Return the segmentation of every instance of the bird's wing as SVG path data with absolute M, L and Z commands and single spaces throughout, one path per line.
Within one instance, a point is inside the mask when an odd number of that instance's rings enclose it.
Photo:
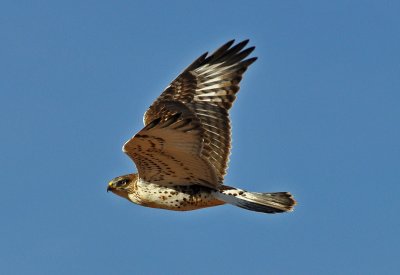
M 150 122 L 146 126 L 124 145 L 123 151 L 128 154 L 137 166 L 139 177 L 145 181 L 155 183 L 166 186 L 196 184 L 203 185 L 212 188 L 218 186 L 218 178 L 214 170 L 205 158 L 201 156 L 203 136 L 203 131 L 201 127 L 201 123 L 194 113 L 183 104 L 179 102 L 169 101 L 163 101 L 158 104 L 157 109 L 157 118 Z
M 144 116 L 144 124 L 146 125 L 158 118 L 158 111 L 163 102 L 178 102 L 186 106 L 200 122 L 200 127 L 203 133 L 201 144 L 200 156 L 207 161 L 215 173 L 218 179 L 218 183 L 222 184 L 223 178 L 226 173 L 229 157 L 231 145 L 231 130 L 228 112 L 236 98 L 236 94 L 239 90 L 239 84 L 246 69 L 258 58 L 254 57 L 245 59 L 254 49 L 254 47 L 245 48 L 249 40 L 246 40 L 234 45 L 234 39 L 222 46 L 209 56 L 208 53 L 203 54 L 184 70 L 164 91 L 159 97 L 150 107 Z

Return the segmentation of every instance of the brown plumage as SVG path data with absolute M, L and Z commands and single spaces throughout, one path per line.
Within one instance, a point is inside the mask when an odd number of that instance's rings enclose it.
M 210 55 L 206 53 L 200 56 L 179 75 L 165 90 L 150 107 L 144 116 L 145 127 L 124 145 L 123 150 L 136 164 L 139 173 L 116 178 L 110 182 L 108 189 L 130 201 L 146 206 L 174 210 L 191 210 L 228 203 L 250 210 L 269 213 L 282 212 L 291 210 L 295 203 L 289 193 L 253 193 L 222 185 L 227 168 L 231 145 L 231 129 L 228 111 L 236 98 L 242 76 L 247 69 L 257 58 L 255 57 L 247 58 L 255 47 L 245 48 L 249 40 L 243 41 L 235 45 L 233 40 L 225 44 Z M 189 200 L 196 203 L 188 204 Z

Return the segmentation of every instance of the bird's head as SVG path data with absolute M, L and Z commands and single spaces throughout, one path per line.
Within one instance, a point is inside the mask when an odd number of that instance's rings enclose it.
M 138 180 L 137 174 L 127 174 L 129 175 L 120 176 L 113 179 L 108 183 L 107 192 L 110 191 L 117 195 L 118 195 L 127 199 L 129 199 L 128 194 L 134 193 L 134 192 L 136 188 L 136 184 L 137 178 Z

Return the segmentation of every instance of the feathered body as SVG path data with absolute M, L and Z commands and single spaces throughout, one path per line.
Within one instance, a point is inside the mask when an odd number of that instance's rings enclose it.
M 137 204 L 149 207 L 181 211 L 192 210 L 229 203 L 249 210 L 268 213 L 291 211 L 295 202 L 290 194 L 285 192 L 273 193 L 255 193 L 223 185 L 223 179 L 227 168 L 231 145 L 231 130 L 228 112 L 236 97 L 243 74 L 256 58 L 245 58 L 253 51 L 255 47 L 246 48 L 247 40 L 234 45 L 234 41 L 228 42 L 210 55 L 206 53 L 199 57 L 174 80 L 151 106 L 144 116 L 145 127 L 124 145 L 123 150 L 136 164 L 139 173 L 114 178 L 109 184 L 109 190 Z

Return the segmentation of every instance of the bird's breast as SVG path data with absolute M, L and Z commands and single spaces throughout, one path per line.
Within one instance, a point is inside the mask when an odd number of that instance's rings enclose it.
M 129 195 L 129 199 L 134 203 L 144 206 L 178 211 L 185 211 L 192 210 L 224 204 L 224 203 L 213 196 L 209 188 L 198 185 L 179 185 L 167 187 L 152 183 L 144 182 L 139 180 L 138 182 L 136 191 Z

